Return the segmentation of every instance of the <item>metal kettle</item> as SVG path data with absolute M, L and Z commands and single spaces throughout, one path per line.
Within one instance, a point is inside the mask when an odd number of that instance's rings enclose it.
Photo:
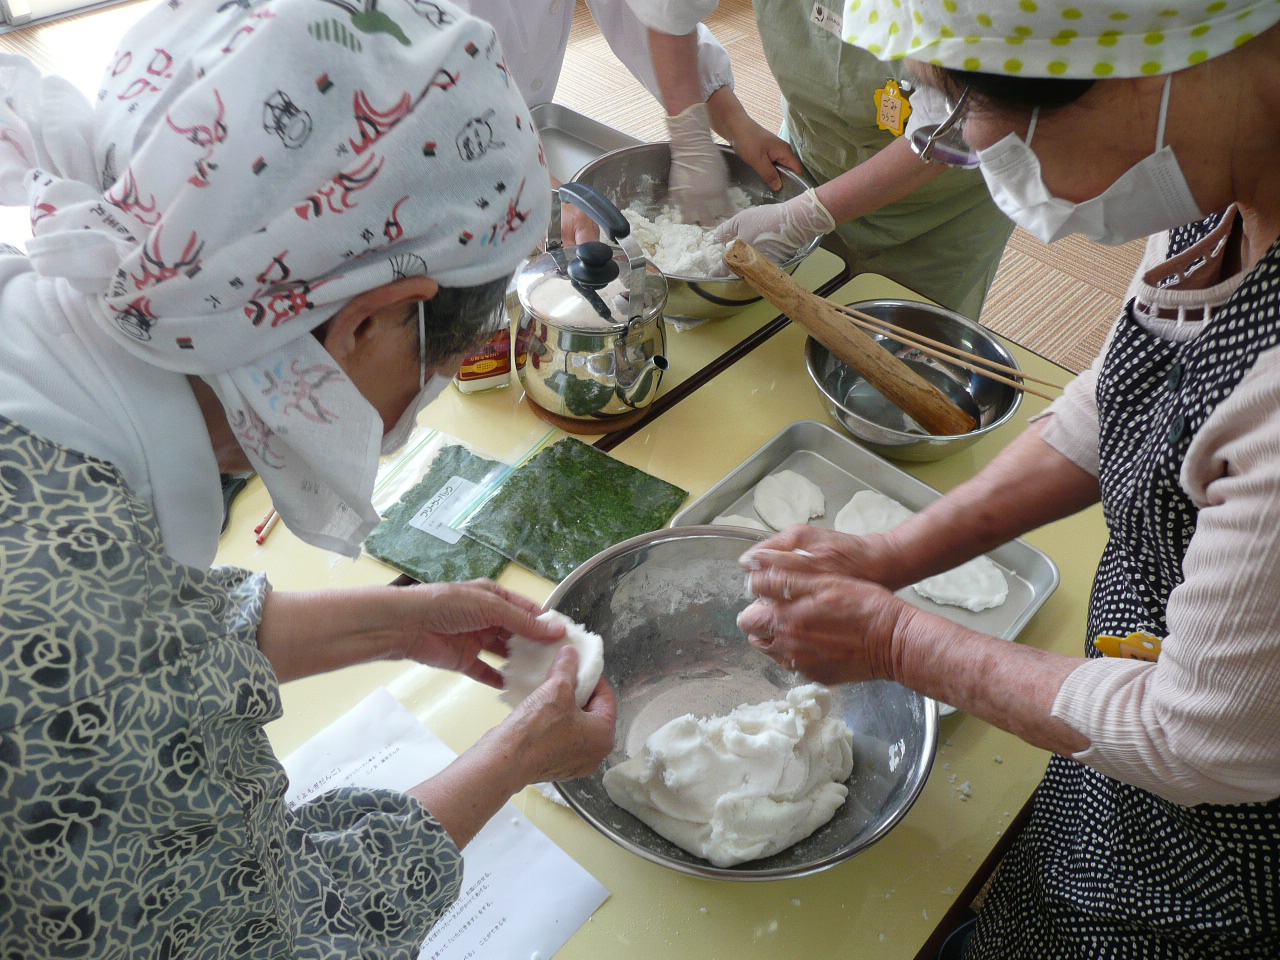
M 525 358 L 518 375 L 529 400 L 555 416 L 594 425 L 640 411 L 656 398 L 663 372 L 667 367 L 663 313 L 667 296 L 666 278 L 646 258 L 619 209 L 594 189 L 578 183 L 562 184 L 553 203 L 545 254 L 533 259 L 520 270 L 515 283 L 520 309 L 516 330 L 516 353 Z M 588 214 L 619 249 L 598 241 L 567 247 L 560 241 L 561 203 L 570 202 Z

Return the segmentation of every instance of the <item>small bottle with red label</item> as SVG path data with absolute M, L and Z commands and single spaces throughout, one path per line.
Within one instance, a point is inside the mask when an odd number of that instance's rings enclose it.
M 496 332 L 479 351 L 466 357 L 454 378 L 456 387 L 463 393 L 473 393 L 505 387 L 510 384 L 512 370 L 511 331 L 509 326 L 504 326 Z

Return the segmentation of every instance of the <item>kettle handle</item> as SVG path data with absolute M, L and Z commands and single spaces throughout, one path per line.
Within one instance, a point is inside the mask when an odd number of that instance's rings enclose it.
M 559 202 L 569 201 L 589 215 L 602 229 L 611 240 L 619 241 L 630 234 L 630 225 L 616 205 L 593 188 L 585 183 L 575 181 L 562 184 L 559 188 Z M 559 204 L 555 204 L 555 220 L 559 221 Z M 554 226 L 558 227 L 558 221 Z
M 626 281 L 627 291 L 644 291 L 648 261 L 639 243 L 631 234 L 631 226 L 617 206 L 593 187 L 577 180 L 563 184 L 553 192 L 554 198 L 545 249 L 554 256 L 563 246 L 561 235 L 561 204 L 566 201 L 573 203 L 589 215 L 602 229 L 609 238 L 620 246 L 627 258 L 629 274 Z M 646 298 L 642 295 L 629 298 L 628 330 L 642 322 Z M 563 270 L 563 252 L 557 259 Z

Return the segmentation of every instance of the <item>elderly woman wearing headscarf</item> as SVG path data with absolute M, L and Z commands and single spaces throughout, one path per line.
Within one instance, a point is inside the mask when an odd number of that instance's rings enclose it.
M 864 0 L 847 5 L 844 26 L 850 40 L 882 56 L 915 58 L 917 76 L 949 94 L 963 125 L 941 124 L 942 157 L 975 151 L 994 197 L 1009 216 L 1047 242 L 1074 232 L 1111 244 L 1150 234 L 1146 255 L 1103 357 L 978 476 L 885 535 L 855 538 L 806 529 L 785 532 L 743 558 L 760 599 L 739 622 L 768 653 L 828 683 L 885 676 L 957 706 L 1053 752 L 1030 822 L 995 875 L 966 958 L 1267 958 L 1280 956 L 1280 422 L 1280 183 L 1275 174 L 1280 137 L 1280 3 L 1236 0 L 1200 4 L 999 2 L 901 3 Z M 1101 499 L 1110 533 L 1092 595 L 1083 660 L 1008 644 L 902 603 L 890 592 Z
M 591 771 L 612 745 L 614 700 L 604 684 L 582 711 L 573 703 L 574 656 L 561 655 L 546 685 L 442 774 L 407 793 L 339 789 L 291 812 L 284 802 L 285 777 L 262 728 L 281 712 L 277 682 L 366 660 L 405 657 L 501 685 L 481 651 L 503 652 L 512 632 L 552 641 L 563 631 L 534 621 L 536 605 L 486 582 L 302 594 L 272 593 L 260 575 L 210 567 L 222 518 L 218 469 L 257 469 L 285 521 L 303 540 L 351 555 L 378 518 L 369 501 L 378 458 L 486 330 L 514 265 L 535 243 L 549 216 L 549 183 L 528 111 L 510 84 L 491 27 L 444 3 L 178 0 L 152 10 L 122 42 L 95 104 L 16 57 L 0 63 L 0 192 L 7 203 L 29 203 L 34 236 L 25 255 L 0 255 L 0 796 L 0 951 L 6 956 L 409 957 L 460 888 L 460 847 L 522 785 Z

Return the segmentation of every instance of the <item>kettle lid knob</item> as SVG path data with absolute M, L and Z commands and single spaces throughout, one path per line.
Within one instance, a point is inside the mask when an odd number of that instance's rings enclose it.
M 597 289 L 606 286 L 620 275 L 620 267 L 614 259 L 614 251 L 610 246 L 599 241 L 588 241 L 576 247 L 576 258 L 567 265 L 567 272 L 570 278 L 588 288 Z

